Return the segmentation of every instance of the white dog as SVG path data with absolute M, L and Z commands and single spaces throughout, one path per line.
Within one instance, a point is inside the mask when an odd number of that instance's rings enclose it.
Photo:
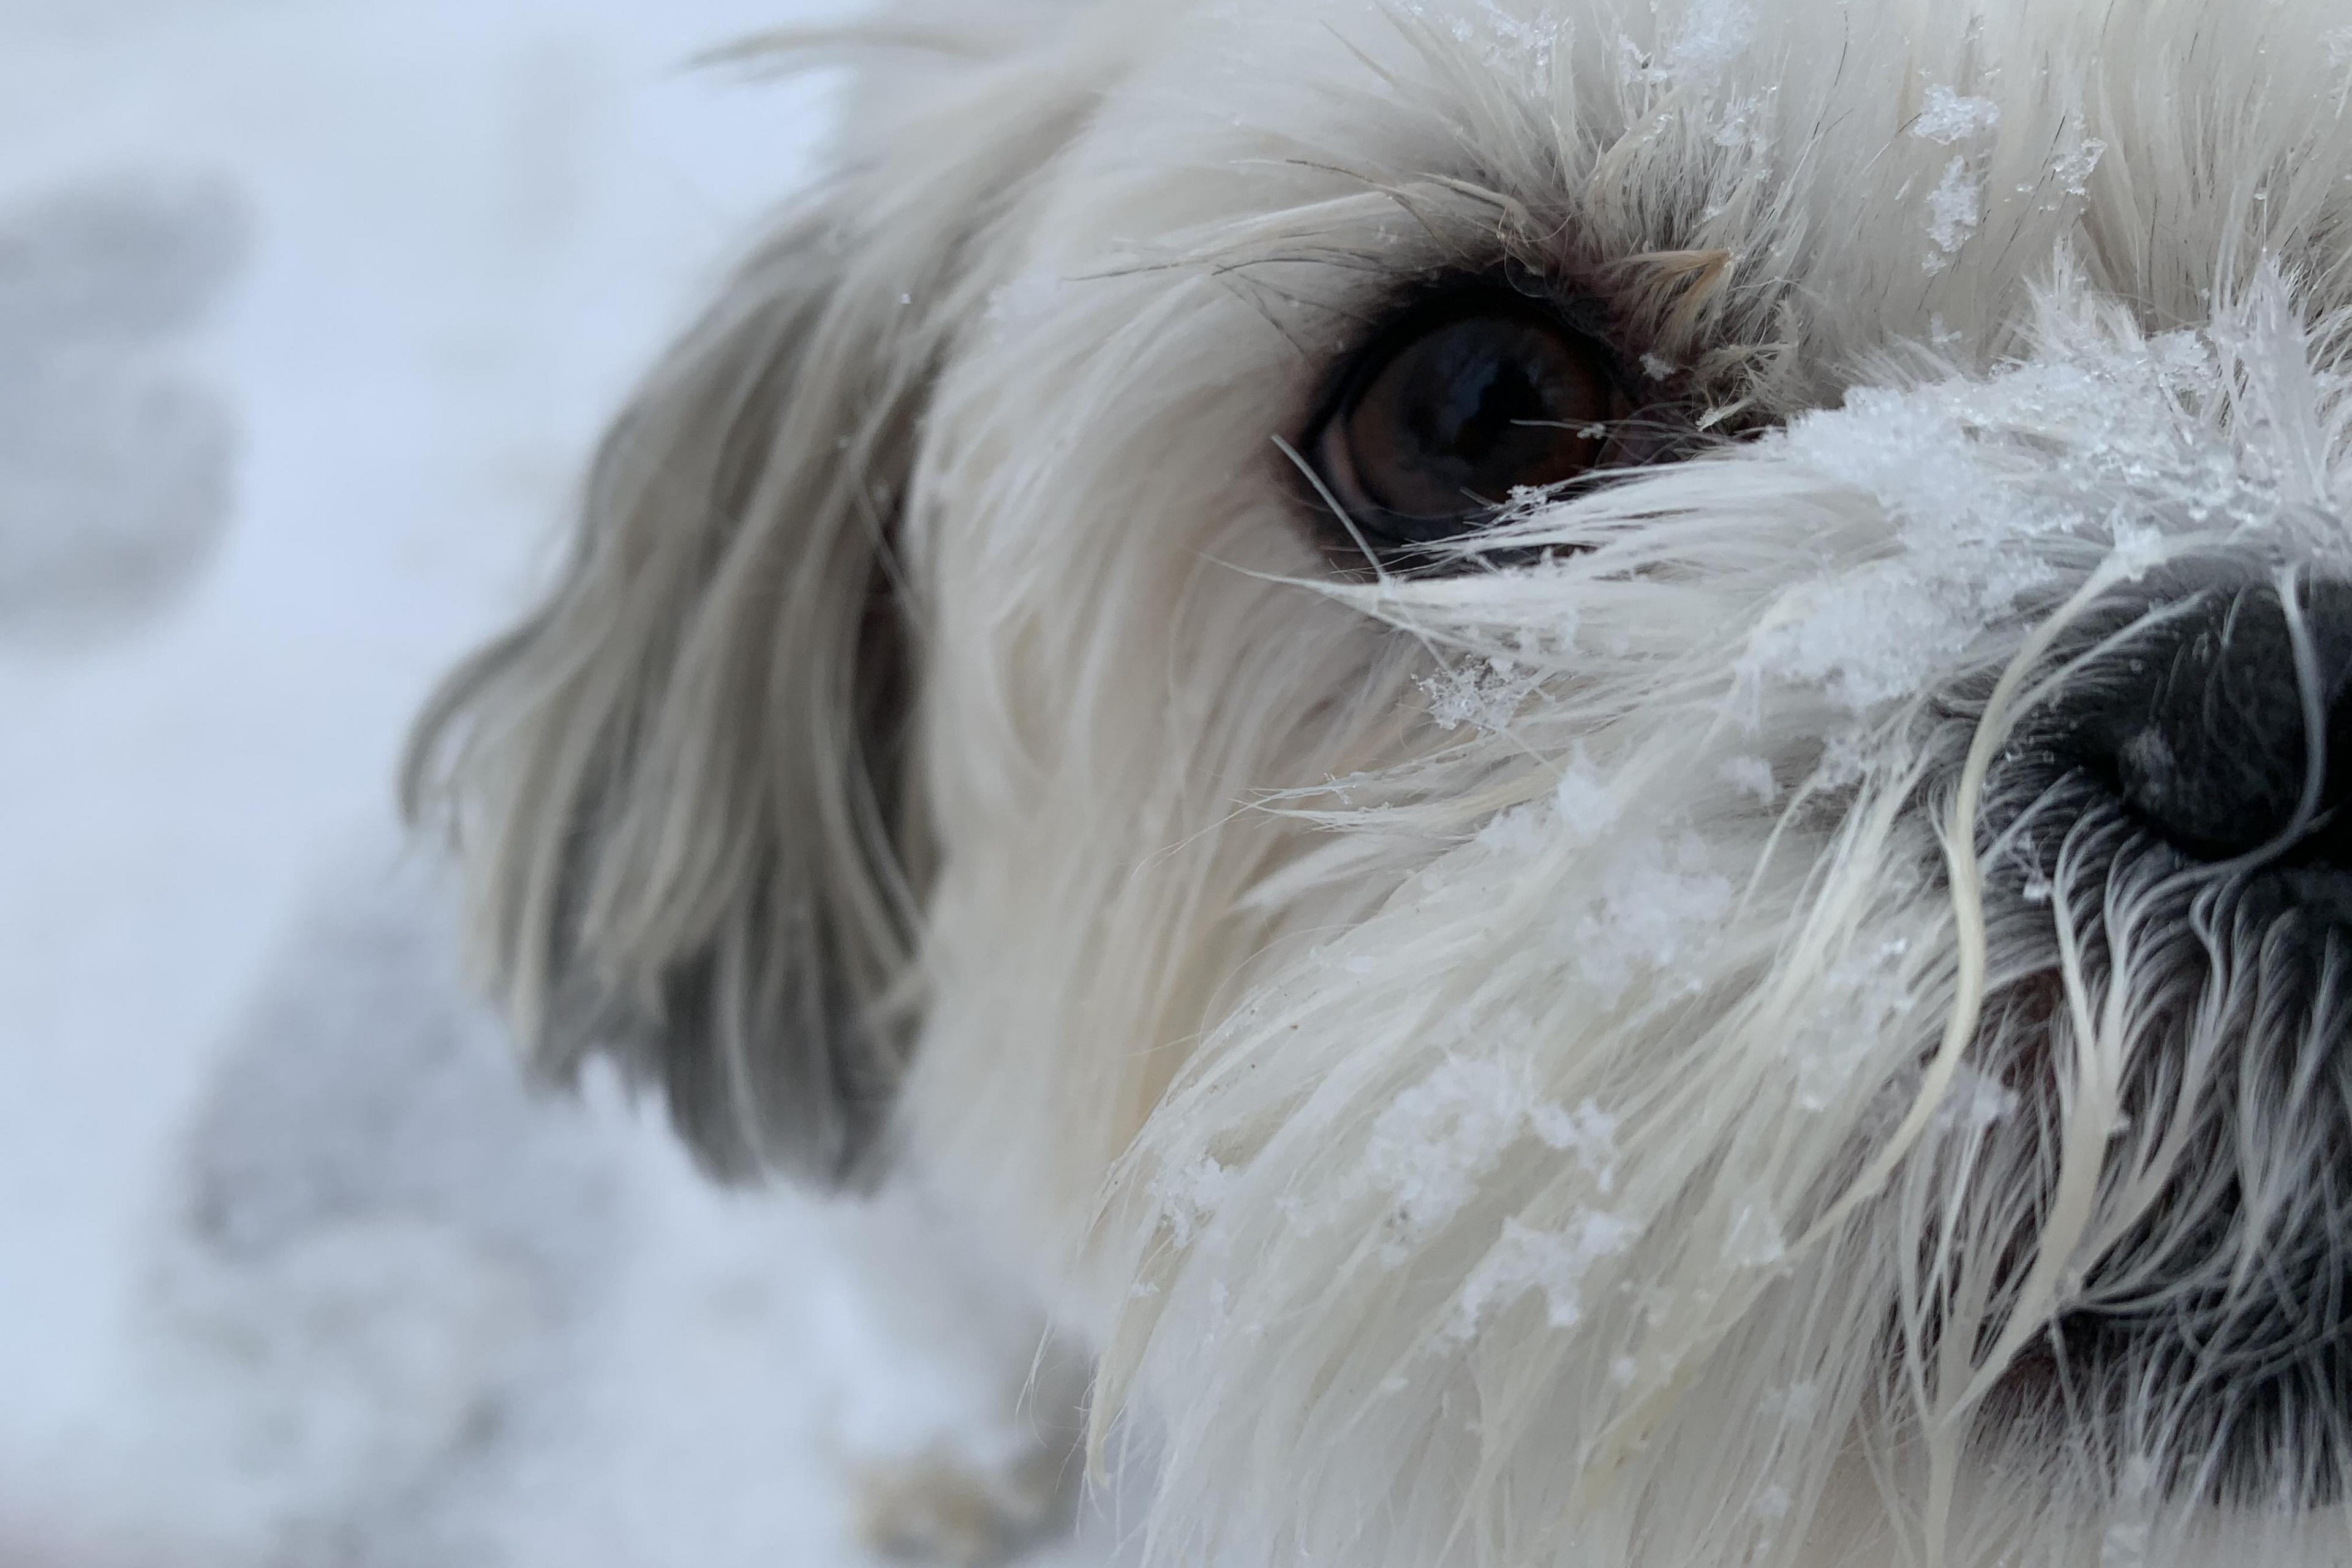
M 957 5 L 877 23 L 835 173 L 765 244 L 621 419 L 589 482 L 576 553 L 542 609 L 457 674 L 422 730 L 413 783 L 448 808 L 475 884 L 480 950 L 538 1063 L 560 1074 L 602 1049 L 656 1082 L 714 1171 L 862 1180 L 895 1162 L 951 1202 L 1098 1356 L 1093 1422 L 1147 1409 L 1165 1437 L 1144 1550 L 1161 1563 L 1727 1568 L 1734 1564 L 2344 1563 L 2352 1548 L 2352 775 L 2327 749 L 2352 742 L 2352 19 L 2332 0 L 1278 0 L 1244 4 Z

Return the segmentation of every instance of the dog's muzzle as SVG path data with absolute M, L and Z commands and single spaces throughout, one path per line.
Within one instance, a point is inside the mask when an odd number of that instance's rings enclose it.
M 1997 773 L 1986 830 L 1997 946 L 2045 960 L 2015 963 L 2007 1002 L 2047 1017 L 2042 1050 L 2015 1048 L 1995 1069 L 2023 1089 L 2044 1158 L 2091 1073 L 2117 1074 L 2124 1116 L 2108 1155 L 2107 1190 L 2124 1219 L 2077 1258 L 2083 1271 L 2040 1343 L 2012 1369 L 2004 1403 L 2015 1418 L 2081 1430 L 2086 1419 L 2157 1460 L 2168 1489 L 2250 1501 L 2290 1491 L 2307 1500 L 2341 1497 L 2352 1455 L 2352 583 L 2293 577 L 2150 584 L 2074 644 Z M 2159 1178 L 2127 1199 L 2133 1162 L 2145 1173 L 2155 1150 Z

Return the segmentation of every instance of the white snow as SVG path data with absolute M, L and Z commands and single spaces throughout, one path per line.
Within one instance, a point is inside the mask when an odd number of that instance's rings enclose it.
M 1597 772 L 1580 742 L 1573 751 L 1555 786 L 1553 799 L 1559 823 L 1575 843 L 1588 845 L 1599 842 L 1618 823 L 1619 807 L 1606 780 Z
M 2089 181 L 2106 150 L 2106 142 L 2097 139 L 2084 139 L 2077 145 L 2056 155 L 2051 163 L 2051 176 L 2066 195 L 2079 198 L 2086 193 Z
M 1729 880 L 1708 866 L 1705 845 L 1696 835 L 1683 833 L 1664 838 L 1649 834 L 1628 836 L 1612 847 L 1608 862 L 1600 868 L 1590 905 L 1568 914 L 1560 942 L 1597 996 L 1612 1001 L 1639 977 L 1651 976 L 1668 985 L 1686 983 L 1691 973 L 1683 961 L 1715 934 L 1735 906 L 1735 890 Z
M 400 729 L 438 670 L 515 608 L 551 551 L 565 490 L 601 419 L 755 218 L 805 170 L 835 87 L 826 78 L 751 88 L 680 68 L 709 44 L 811 11 L 811 0 L 0 0 L 0 1546 L 9 1568 L 237 1568 L 335 1562 L 375 1568 L 849 1568 L 854 1552 L 824 1435 L 842 1406 L 892 1373 L 846 1304 L 845 1215 L 784 1195 L 722 1196 L 696 1178 L 657 1120 L 595 1083 L 584 1105 L 528 1095 L 451 973 L 442 890 L 395 847 L 389 784 Z
M 1958 1126 L 1973 1131 L 1981 1131 L 2013 1116 L 2020 1102 L 2016 1092 L 1990 1076 L 1968 1064 L 1961 1064 L 1936 1114 L 1935 1123 L 1939 1130 Z
M 1957 155 L 1950 160 L 1938 184 L 1927 195 L 1928 237 L 1936 251 L 1923 262 L 1929 272 L 1941 271 L 1977 229 L 1982 216 L 1982 183 L 1970 173 L 1967 158 Z
M 1911 125 L 1911 134 L 1944 146 L 1988 134 L 2000 123 L 1999 106 L 1990 100 L 1960 95 L 1948 86 L 1936 85 L 1927 89 L 1921 110 Z
M 1759 28 L 1753 9 L 1742 0 L 1694 0 L 1685 17 L 1682 29 L 1668 50 L 1664 75 L 1675 85 L 1711 88 L 1749 46 Z
M 1548 1323 L 1556 1330 L 1574 1327 L 1582 1318 L 1581 1285 L 1593 1263 L 1626 1251 L 1639 1234 L 1639 1226 L 1619 1216 L 1601 1211 L 1586 1211 L 1559 1231 L 1542 1230 L 1512 1217 L 1504 1220 L 1499 1238 L 1464 1284 L 1449 1330 L 1454 1338 L 1469 1338 L 1495 1308 L 1507 1307 L 1529 1291 L 1540 1290 L 1545 1296 Z
M 1171 1245 L 1181 1247 L 1190 1245 L 1195 1236 L 1213 1224 L 1226 1201 L 1235 1174 L 1213 1158 L 1205 1155 L 1192 1163 L 1171 1169 L 1153 1184 L 1153 1194 L 1159 1212 L 1168 1225 Z
M 1432 718 L 1443 730 L 1454 731 L 1466 724 L 1485 734 L 1504 731 L 1523 704 L 1540 683 L 1540 672 L 1503 658 L 1481 658 L 1443 668 L 1420 681 Z
M 1363 1158 L 1361 1179 L 1393 1200 L 1382 1257 L 1402 1262 L 1409 1243 L 1434 1232 L 1477 1195 L 1482 1182 L 1517 1141 L 1530 1134 L 1552 1149 L 1571 1154 L 1601 1194 L 1613 1189 L 1616 1121 L 1590 1099 L 1571 1110 L 1540 1098 L 1527 1061 L 1475 1056 L 1457 1049 L 1443 1056 L 1424 1077 L 1396 1095 L 1375 1121 Z M 1303 1202 L 1292 1207 L 1293 1220 L 1308 1229 L 1328 1222 L 1328 1215 Z M 1439 1033 L 1468 1037 L 1479 1032 L 1466 1014 L 1447 1020 Z
M 1776 797 L 1778 787 L 1769 761 L 1759 756 L 1738 756 L 1729 760 L 1723 765 L 1722 777 L 1740 793 L 1753 796 L 1760 803 L 1769 805 Z
M 1419 1083 L 1399 1094 L 1375 1121 L 1365 1156 L 1365 1177 L 1377 1187 L 1394 1195 L 1393 1234 L 1383 1252 L 1400 1263 L 1408 1254 L 1407 1243 L 1435 1231 L 1477 1194 L 1481 1180 L 1525 1131 L 1538 1101 L 1529 1073 L 1522 1064 L 1448 1054 Z

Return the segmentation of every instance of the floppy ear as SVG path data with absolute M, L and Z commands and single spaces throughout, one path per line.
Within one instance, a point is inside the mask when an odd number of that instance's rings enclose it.
M 903 996 L 929 855 L 908 752 L 919 665 L 913 608 L 892 572 L 889 543 L 929 385 L 956 323 L 976 318 L 991 289 L 1005 214 L 1085 105 L 1062 83 L 998 66 L 983 115 L 966 102 L 952 138 L 911 127 L 764 243 L 635 395 L 595 458 L 569 564 L 542 607 L 451 675 L 419 721 L 405 767 L 409 811 L 443 811 L 466 867 L 477 961 L 503 999 L 536 1067 L 566 1081 L 597 1050 L 665 1089 L 677 1126 L 710 1170 L 735 1178 L 772 1170 L 828 1183 L 858 1175 L 900 1077 L 912 1022 Z

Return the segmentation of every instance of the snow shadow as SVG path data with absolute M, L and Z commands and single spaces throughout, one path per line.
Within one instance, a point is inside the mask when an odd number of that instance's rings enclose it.
M 242 191 L 220 178 L 123 174 L 91 177 L 0 206 L 0 643 L 79 647 L 148 622 L 175 604 L 214 552 L 232 512 L 236 420 L 225 398 L 182 368 L 178 351 L 230 288 L 245 262 L 249 219 Z

